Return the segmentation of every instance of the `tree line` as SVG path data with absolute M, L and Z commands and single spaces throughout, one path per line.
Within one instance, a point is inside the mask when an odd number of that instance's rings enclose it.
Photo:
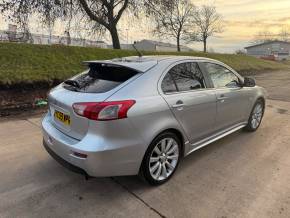
M 100 30 L 109 32 L 111 37 L 112 43 L 114 49 L 121 49 L 120 42 L 117 26 L 125 11 L 130 11 L 134 16 L 138 16 L 141 10 L 146 16 L 152 19 L 152 24 L 154 28 L 154 34 L 167 38 L 176 39 L 177 51 L 181 51 L 180 40 L 190 43 L 196 41 L 203 42 L 203 51 L 207 52 L 207 42 L 208 38 L 223 31 L 223 22 L 222 17 L 217 11 L 216 7 L 212 5 L 204 5 L 200 7 L 196 7 L 190 0 L 144 0 L 140 1 L 136 0 L 0 0 L 0 10 L 2 14 L 5 14 L 8 19 L 16 22 L 22 26 L 27 26 L 27 22 L 31 14 L 35 13 L 40 16 L 41 20 L 51 28 L 56 19 L 71 20 L 74 16 L 79 15 L 87 20 L 87 22 L 92 23 L 92 31 Z
M 252 41 L 253 44 L 257 44 L 266 42 L 277 41 L 283 41 L 290 42 L 290 31 L 289 26 L 285 25 L 283 26 L 282 26 L 278 32 L 274 32 L 269 30 L 270 29 L 265 28 L 264 30 L 257 32 L 253 40 Z

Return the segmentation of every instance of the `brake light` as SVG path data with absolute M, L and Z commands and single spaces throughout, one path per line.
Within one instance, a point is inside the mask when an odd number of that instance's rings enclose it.
M 135 104 L 135 100 L 126 100 L 122 101 L 100 102 L 101 103 L 94 102 L 74 103 L 73 105 L 73 109 L 75 113 L 79 115 L 87 118 L 93 120 L 101 120 L 99 121 L 111 120 L 122 119 L 127 117 L 127 113 L 130 108 Z

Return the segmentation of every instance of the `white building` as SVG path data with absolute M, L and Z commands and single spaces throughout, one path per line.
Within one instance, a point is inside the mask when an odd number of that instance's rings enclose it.
M 166 43 L 157 41 L 149 40 L 143 39 L 145 40 L 137 41 L 135 44 L 136 48 L 140 50 L 147 51 L 160 51 L 160 52 L 164 51 L 164 52 L 168 51 L 172 52 L 177 51 L 177 45 L 172 44 L 170 43 Z M 193 51 L 192 49 L 186 46 L 180 45 L 181 51 Z
M 246 47 L 245 48 L 247 52 L 247 54 L 253 56 L 261 58 L 265 58 L 277 60 L 289 60 L 290 58 L 290 43 L 285 41 L 281 41 L 275 40 L 277 41 L 271 41 L 258 44 Z
M 172 44 L 170 43 L 166 43 L 157 41 L 149 40 L 143 39 L 145 40 L 138 41 L 135 43 L 135 47 L 139 50 L 142 51 L 146 51 L 173 52 L 177 51 L 177 45 Z M 120 45 L 121 49 L 134 50 L 132 44 L 122 44 Z M 181 51 L 187 52 L 192 51 L 194 50 L 190 48 L 189 47 L 181 45 L 181 47 L 180 45 Z M 107 47 L 112 48 L 113 48 L 111 44 Z

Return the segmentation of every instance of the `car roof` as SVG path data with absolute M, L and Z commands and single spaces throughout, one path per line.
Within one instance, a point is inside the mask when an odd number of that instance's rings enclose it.
M 149 70 L 157 65 L 161 62 L 165 62 L 165 61 L 169 64 L 180 61 L 185 60 L 191 60 L 200 61 L 205 60 L 213 62 L 220 62 L 215 60 L 207 58 L 202 57 L 188 56 L 182 56 L 162 55 L 157 55 L 153 56 L 140 56 L 142 57 L 137 56 L 133 56 L 118 58 L 113 59 L 109 60 L 103 60 L 87 61 L 83 62 L 88 64 L 92 63 L 107 64 L 117 65 L 130 68 L 136 70 L 140 72 L 145 72 Z

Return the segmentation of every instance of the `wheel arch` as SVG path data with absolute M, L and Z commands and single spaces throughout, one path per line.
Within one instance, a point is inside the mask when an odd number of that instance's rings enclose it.
M 264 96 L 260 94 L 256 96 L 252 99 L 250 106 L 249 104 L 249 106 L 246 118 L 248 121 L 248 119 L 252 112 L 253 108 L 257 102 L 257 101 L 261 100 L 263 103 L 264 109 L 265 111 L 266 101 L 265 96 Z
M 265 97 L 261 96 L 259 96 L 256 100 L 256 102 L 260 100 L 263 102 L 264 107 L 265 107 L 266 101 Z
M 263 109 L 265 112 L 266 104 L 266 100 L 264 96 L 258 96 L 254 102 L 253 106 L 254 108 L 254 106 L 258 101 L 262 101 L 263 105 Z M 252 110 L 251 111 L 252 113 Z
M 182 157 L 184 156 L 185 144 L 184 146 L 185 140 L 183 134 L 181 133 L 182 132 L 174 128 L 170 128 L 168 129 L 167 129 L 163 131 L 158 134 L 159 135 L 165 132 L 170 132 L 176 135 L 180 141 L 181 143 L 181 151 Z
M 144 158 L 144 157 L 151 143 L 160 135 L 166 132 L 170 132 L 176 135 L 180 141 L 181 143 L 181 151 L 182 157 L 184 156 L 185 146 L 185 142 L 186 138 L 185 137 L 181 131 L 175 128 L 171 127 L 172 128 L 168 128 L 164 129 L 157 133 L 155 135 L 152 139 L 150 143 L 149 143 L 143 156 L 143 160 Z

